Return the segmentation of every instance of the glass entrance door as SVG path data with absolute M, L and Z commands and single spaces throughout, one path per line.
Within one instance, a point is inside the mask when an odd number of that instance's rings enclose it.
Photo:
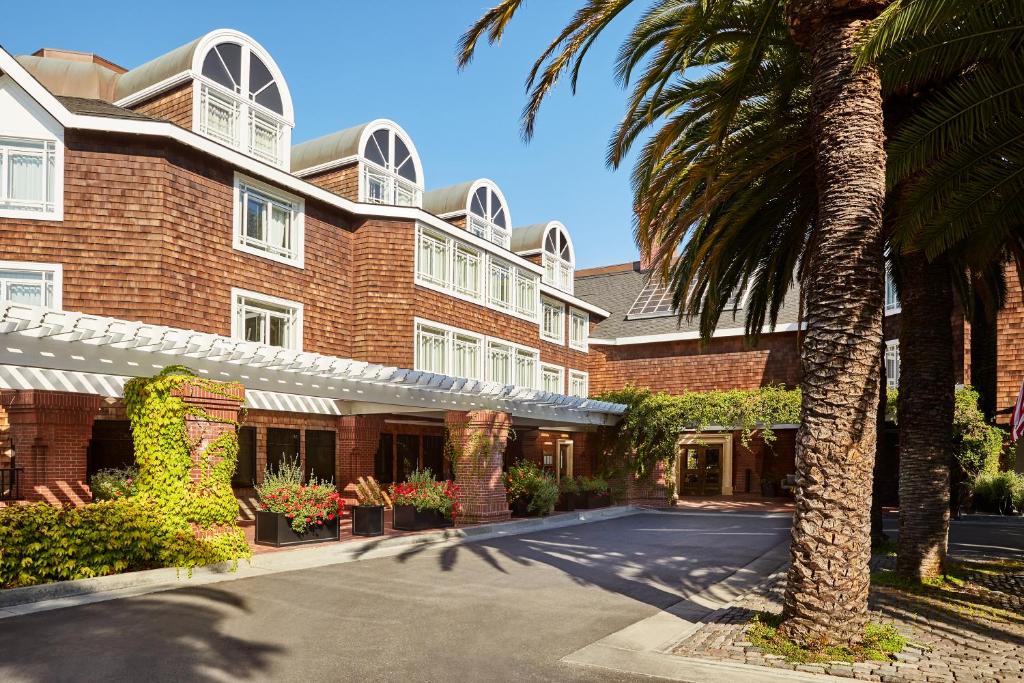
M 573 478 L 573 441 L 559 441 L 557 444 L 557 460 L 556 477 L 559 482 L 565 478 Z
M 720 495 L 722 491 L 722 446 L 710 446 L 690 445 L 683 448 L 681 455 L 681 489 L 683 495 L 695 495 L 699 496 Z

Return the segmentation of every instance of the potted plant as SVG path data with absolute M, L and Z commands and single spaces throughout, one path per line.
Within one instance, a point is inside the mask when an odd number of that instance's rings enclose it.
M 373 477 L 359 477 L 356 486 L 356 493 L 359 504 L 352 508 L 352 534 L 360 536 L 378 536 L 384 534 L 384 511 L 392 507 L 391 501 L 388 495 L 379 485 Z
M 606 507 L 610 505 L 610 490 L 606 481 L 600 477 L 581 477 L 577 477 L 577 484 L 579 488 L 580 495 L 578 506 L 585 509 L 594 509 Z M 581 506 L 579 502 L 583 503 Z
M 430 468 L 411 472 L 406 482 L 392 485 L 390 491 L 393 504 L 393 528 L 401 530 L 419 530 L 453 525 L 462 509 L 459 500 L 459 487 L 452 481 L 441 481 L 435 480 Z
M 572 511 L 576 509 L 579 490 L 578 482 L 570 477 L 565 477 L 559 481 L 559 496 L 555 506 L 555 510 L 560 511 Z
M 312 478 L 304 485 L 301 467 L 296 459 L 293 463 L 285 462 L 275 471 L 265 470 L 263 481 L 257 486 L 258 508 L 255 514 L 256 520 L 255 542 L 260 545 L 266 545 L 278 547 L 313 543 L 339 539 L 339 519 L 344 507 L 344 502 L 332 484 Z
M 554 477 L 542 471 L 535 463 L 525 460 L 519 460 L 511 466 L 505 476 L 506 491 L 511 510 L 515 516 L 547 515 L 551 512 L 559 496 L 559 489 Z
M 551 474 L 540 471 L 540 475 L 531 481 L 529 491 L 530 501 L 528 507 L 529 513 L 541 516 L 545 516 L 551 513 L 554 508 L 559 497 L 559 485 Z

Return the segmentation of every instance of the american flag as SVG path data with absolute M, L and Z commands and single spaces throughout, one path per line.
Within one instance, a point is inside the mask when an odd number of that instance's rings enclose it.
M 1024 435 L 1024 384 L 1023 382 L 1011 417 L 1011 440 L 1016 441 Z

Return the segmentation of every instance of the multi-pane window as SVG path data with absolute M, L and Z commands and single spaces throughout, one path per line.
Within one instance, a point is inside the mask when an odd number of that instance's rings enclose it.
M 900 371 L 900 361 L 899 340 L 890 340 L 886 342 L 885 357 L 885 369 L 886 373 L 887 387 L 895 389 L 899 387 Z
M 429 321 L 417 320 L 416 325 L 414 364 L 416 370 L 472 379 L 484 379 L 502 384 L 509 384 L 536 389 L 540 384 L 540 359 L 538 350 Z
M 482 253 L 473 248 L 460 243 L 453 238 L 420 225 L 417 230 L 416 275 L 417 281 L 454 292 L 473 301 L 480 301 L 483 297 L 483 271 L 484 257 Z
M 575 309 L 571 309 L 570 320 L 570 335 L 569 344 L 571 348 L 583 351 L 588 350 L 589 322 L 589 317 L 587 313 Z
M 234 295 L 234 326 L 233 337 L 247 341 L 297 350 L 301 350 L 301 325 L 302 309 L 301 304 L 254 293 L 236 291 Z
M 60 308 L 60 266 L 34 267 L 30 264 L 0 263 L 0 304 L 13 303 L 52 308 Z
M 487 380 L 501 384 L 512 384 L 512 372 L 513 350 L 511 346 L 500 342 L 493 341 L 489 341 L 487 348 Z
M 543 339 L 560 344 L 564 343 L 564 305 L 554 300 L 542 298 L 542 313 L 541 336 Z
M 556 225 L 550 228 L 546 234 L 543 251 L 543 260 L 544 274 L 543 279 L 545 283 L 569 293 L 573 292 L 574 269 L 571 243 L 566 232 Z
M 542 364 L 541 369 L 541 387 L 543 391 L 559 394 L 564 394 L 564 369 L 554 365 Z
M 512 267 L 499 261 L 491 260 L 489 274 L 489 301 L 492 306 L 505 310 L 512 308 Z
M 473 234 L 506 248 L 510 246 L 510 234 L 508 224 L 508 213 L 499 194 L 491 186 L 485 185 L 476 189 L 470 201 L 467 229 Z
M 303 242 L 302 237 L 303 212 L 301 200 L 285 197 L 275 193 L 266 187 L 248 180 L 236 179 L 237 201 L 235 227 L 236 235 L 235 246 L 240 249 L 293 264 L 301 266 Z
M 589 390 L 588 383 L 588 373 L 581 371 L 571 370 L 569 374 L 569 395 L 582 398 L 588 397 Z
M 417 254 L 418 264 L 417 273 L 423 279 L 442 286 L 447 284 L 448 264 L 449 255 L 448 240 L 443 236 L 428 230 L 421 230 L 417 239 L 418 249 Z
M 530 318 L 535 318 L 537 314 L 538 294 L 537 281 L 533 274 L 524 271 L 517 268 L 515 270 L 516 310 L 520 314 Z
M 482 377 L 481 366 L 483 340 L 472 335 L 459 333 L 455 333 L 452 337 L 452 372 L 453 376 L 475 379 Z
M 454 254 L 454 287 L 457 292 L 475 299 L 480 297 L 482 288 L 481 284 L 482 268 L 482 258 L 481 253 L 457 243 Z
M 56 187 L 58 183 L 56 161 L 56 143 L 52 141 L 0 137 L 0 210 L 11 210 L 28 213 L 52 213 L 57 209 Z
M 440 374 L 447 374 L 448 340 L 446 330 L 422 325 L 417 328 L 417 341 L 415 367 L 418 370 Z
M 539 296 L 537 279 L 535 275 L 492 257 L 489 262 L 488 299 L 491 306 L 501 310 L 512 311 L 531 320 L 536 320 Z
M 539 358 L 539 353 L 535 350 L 530 350 L 516 347 L 514 361 L 515 367 L 514 384 L 523 387 L 536 387 Z
M 422 195 L 416 165 L 411 147 L 398 132 L 389 128 L 379 128 L 368 137 L 363 149 L 363 185 L 364 201 L 372 203 L 408 206 L 420 206 Z
M 205 55 L 201 71 L 202 76 L 198 90 L 198 131 L 204 135 L 274 165 L 285 166 L 287 158 L 289 122 L 285 118 L 285 108 L 280 87 L 267 64 L 248 46 L 230 40 L 213 45 Z
M 886 268 L 885 279 L 885 313 L 890 314 L 899 313 L 901 310 L 901 303 L 898 296 L 893 278 L 889 268 Z

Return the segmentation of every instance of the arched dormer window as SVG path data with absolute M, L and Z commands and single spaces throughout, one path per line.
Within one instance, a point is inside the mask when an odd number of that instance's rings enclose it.
M 467 222 L 467 230 L 476 235 L 506 248 L 510 247 L 509 214 L 504 198 L 496 186 L 489 182 L 484 182 L 473 191 L 469 199 Z
M 543 249 L 543 265 L 544 269 L 543 282 L 569 293 L 573 293 L 574 273 L 574 253 L 572 244 L 567 231 L 558 223 L 550 223 L 544 238 Z
M 195 51 L 194 70 L 199 74 L 196 94 L 197 110 L 195 118 L 197 131 L 213 139 L 279 167 L 287 167 L 290 147 L 290 135 L 294 122 L 288 89 L 276 65 L 263 48 L 246 36 L 232 31 L 217 31 L 204 37 Z
M 362 171 L 361 176 L 363 202 L 404 206 L 422 206 L 423 173 L 417 153 L 407 135 L 395 124 L 388 122 L 376 127 L 368 125 L 361 148 Z

